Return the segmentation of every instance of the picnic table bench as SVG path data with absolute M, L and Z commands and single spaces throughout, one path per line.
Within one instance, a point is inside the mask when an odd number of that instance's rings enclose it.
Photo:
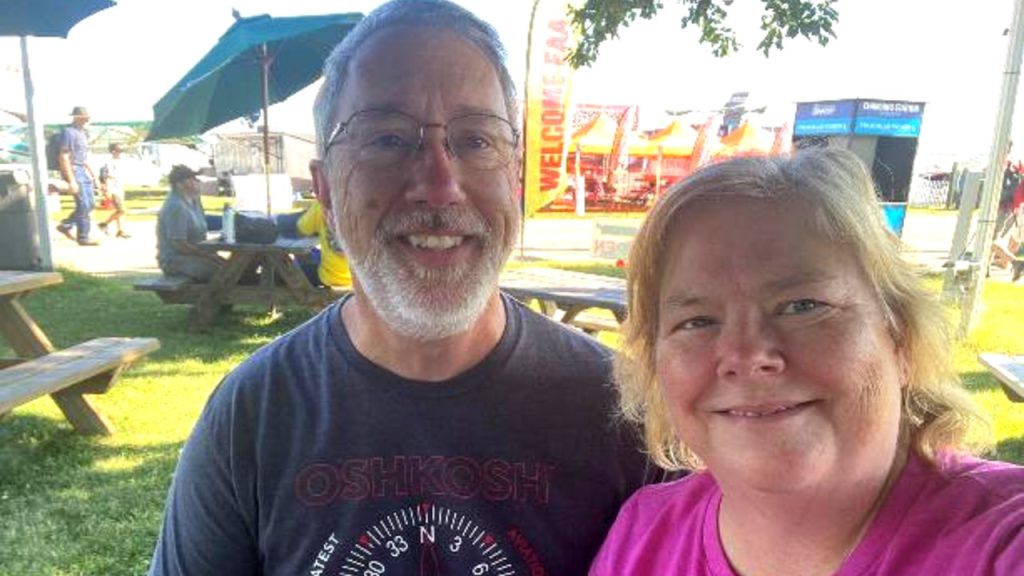
M 111 434 L 115 427 L 86 399 L 85 394 L 101 394 L 107 392 L 122 372 L 130 363 L 159 348 L 159 341 L 154 338 L 98 338 L 64 349 L 55 351 L 40 357 L 24 361 L 0 371 L 0 415 L 20 405 L 47 394 L 51 396 L 75 430 L 83 434 Z
M 571 325 L 591 334 L 602 331 L 618 331 L 626 315 L 625 284 L 623 279 L 551 268 L 536 267 L 511 269 L 503 273 L 500 282 L 501 289 L 524 302 L 537 302 L 543 313 L 563 323 Z
M 179 304 L 191 304 L 193 308 L 193 327 L 204 329 L 214 324 L 222 308 L 238 304 L 265 304 L 272 312 L 281 303 L 294 303 L 318 311 L 348 292 L 347 289 L 313 286 L 293 257 L 308 254 L 318 243 L 317 238 L 281 238 L 271 244 L 225 242 L 219 239 L 212 239 L 196 244 L 201 249 L 211 253 L 226 254 L 225 262 L 208 282 L 197 282 L 187 277 L 165 276 L 141 280 L 134 284 L 134 289 L 154 292 L 164 303 Z M 251 284 L 243 283 L 250 271 L 258 268 L 260 272 L 258 282 Z
M 21 297 L 33 290 L 61 282 L 61 275 L 53 272 L 34 272 L 0 271 L 0 330 L 16 356 L 12 358 L 0 358 L 0 418 L 16 407 L 49 393 L 75 431 L 84 434 L 111 434 L 115 428 L 83 395 L 106 393 L 130 363 L 159 348 L 159 341 L 154 338 L 98 338 L 61 350 L 56 350 L 40 327 L 31 318 L 19 302 Z
M 978 357 L 980 362 L 990 370 L 1000 383 L 1007 397 L 1014 402 L 1024 402 L 1024 356 L 1012 356 L 1004 354 L 990 353 L 981 353 Z

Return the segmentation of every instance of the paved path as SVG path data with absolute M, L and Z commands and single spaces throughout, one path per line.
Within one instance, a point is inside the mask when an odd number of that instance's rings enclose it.
M 126 222 L 126 231 L 133 236 L 128 240 L 106 236 L 95 227 L 93 235 L 103 243 L 95 248 L 79 246 L 58 233 L 51 227 L 51 238 L 54 260 L 57 265 L 103 276 L 125 275 L 130 276 L 159 274 L 156 262 L 155 220 Z M 522 257 L 529 260 L 590 260 L 594 224 L 592 220 L 556 219 L 543 218 L 527 220 L 523 247 L 514 249 L 513 258 Z M 907 247 L 905 254 L 909 260 L 929 271 L 939 271 L 947 258 L 956 220 L 956 212 L 913 211 L 908 215 L 902 239 Z M 992 279 L 1002 279 L 1002 271 L 994 271 Z M 107 212 L 97 212 L 98 219 L 105 218 Z
M 156 263 L 156 249 L 155 220 L 137 222 L 125 221 L 125 232 L 132 236 L 127 239 L 106 236 L 99 230 L 94 220 L 92 237 L 102 243 L 98 246 L 81 246 L 63 236 L 55 230 L 56 220 L 51 227 L 50 234 L 53 260 L 56 266 L 68 268 L 103 276 L 122 276 L 153 275 L 161 273 Z M 99 216 L 105 219 L 107 212 L 99 212 Z

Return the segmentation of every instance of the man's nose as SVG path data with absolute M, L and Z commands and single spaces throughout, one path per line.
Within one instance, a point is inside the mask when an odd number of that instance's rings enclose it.
M 437 127 L 425 128 L 420 147 L 412 167 L 414 182 L 409 194 L 410 200 L 433 207 L 440 207 L 459 203 L 465 200 L 465 196 L 458 182 L 456 160 L 450 149 L 443 128 Z
M 779 375 L 784 371 L 786 364 L 780 339 L 775 327 L 768 321 L 762 318 L 748 318 L 729 322 L 721 330 L 717 347 L 718 359 L 717 374 L 723 378 L 752 378 Z

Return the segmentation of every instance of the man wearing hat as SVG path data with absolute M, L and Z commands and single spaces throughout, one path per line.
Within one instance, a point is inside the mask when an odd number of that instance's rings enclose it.
M 90 214 L 94 206 L 94 192 L 96 179 L 88 163 L 88 139 L 85 127 L 91 118 L 85 107 L 77 106 L 71 111 L 72 121 L 70 125 L 62 129 L 59 159 L 59 168 L 61 176 L 68 185 L 69 191 L 75 199 L 75 210 L 57 226 L 57 230 L 65 236 L 83 246 L 97 246 L 98 242 L 89 238 L 90 226 Z M 70 229 L 75 226 L 77 234 L 73 236 Z
M 200 198 L 200 189 L 196 171 L 185 165 L 174 165 L 169 174 L 171 190 L 158 215 L 157 226 L 157 256 L 159 266 L 165 275 L 186 276 L 198 281 L 208 281 L 224 260 L 200 250 L 194 244 L 205 240 L 208 229 Z

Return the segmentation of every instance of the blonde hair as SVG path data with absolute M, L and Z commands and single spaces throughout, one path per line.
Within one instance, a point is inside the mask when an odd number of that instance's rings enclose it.
M 803 150 L 790 157 L 741 158 L 709 166 L 670 188 L 656 203 L 638 233 L 630 253 L 627 283 L 629 317 L 624 325 L 621 348 L 615 367 L 622 413 L 626 418 L 642 426 L 648 451 L 658 464 L 669 469 L 703 467 L 697 456 L 677 438 L 654 371 L 662 275 L 667 268 L 667 248 L 676 223 L 697 201 L 726 197 L 758 198 L 807 205 L 813 214 L 812 225 L 827 238 L 852 250 L 875 291 L 891 335 L 906 359 L 902 405 L 902 435 L 921 456 L 932 461 L 938 449 L 968 450 L 968 432 L 974 424 L 986 424 L 985 418 L 976 410 L 951 365 L 951 347 L 946 316 L 938 301 L 921 287 L 918 276 L 900 254 L 900 241 L 883 222 L 870 177 L 861 161 L 849 151 L 836 149 Z

